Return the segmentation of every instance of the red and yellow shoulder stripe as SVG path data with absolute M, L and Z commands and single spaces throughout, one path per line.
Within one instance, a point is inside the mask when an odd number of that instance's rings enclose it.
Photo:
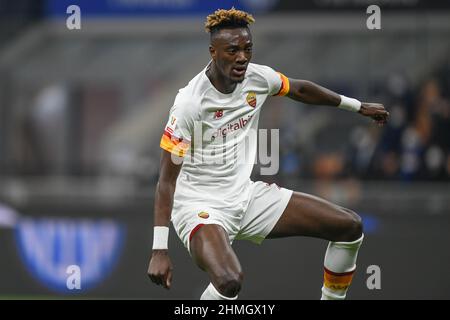
M 163 134 L 160 143 L 160 147 L 165 150 L 175 155 L 180 157 L 184 157 L 190 146 L 190 141 L 184 140 L 173 135 L 173 132 L 171 128 L 166 128 L 166 129 Z
M 282 81 L 282 85 L 281 85 L 280 89 L 277 94 L 273 95 L 276 96 L 284 96 L 289 92 L 290 86 L 288 78 L 283 74 L 279 72 L 276 72 L 279 74 Z

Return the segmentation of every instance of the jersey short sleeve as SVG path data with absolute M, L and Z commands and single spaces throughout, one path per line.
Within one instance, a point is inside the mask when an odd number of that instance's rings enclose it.
M 282 96 L 286 95 L 289 91 L 289 81 L 287 77 L 281 73 L 276 71 L 271 68 L 267 66 L 261 66 L 261 71 L 267 81 L 268 85 L 268 94 L 274 96 Z
M 171 108 L 168 121 L 165 127 L 160 143 L 161 148 L 171 153 L 180 157 L 183 157 L 190 148 L 191 141 L 191 137 L 193 133 L 194 121 L 192 106 L 188 104 L 176 101 L 173 107 Z

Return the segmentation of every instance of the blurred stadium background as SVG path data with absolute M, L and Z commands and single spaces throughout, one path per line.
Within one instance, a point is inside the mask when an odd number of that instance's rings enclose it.
M 366 239 L 360 254 L 358 271 L 348 297 L 352 299 L 413 299 L 450 298 L 450 74 L 450 3 L 444 0 L 378 1 L 323 0 L 287 1 L 113 0 L 84 1 L 48 0 L 0 0 L 0 298 L 102 298 L 197 299 L 208 282 L 204 274 L 196 268 L 172 229 L 169 246 L 175 269 L 173 287 L 170 293 L 150 283 L 146 271 L 151 250 L 153 198 L 159 163 L 159 140 L 171 105 L 178 89 L 184 86 L 209 60 L 207 35 L 203 31 L 204 17 L 216 8 L 235 6 L 255 14 L 256 22 L 252 27 L 255 46 L 253 62 L 269 65 L 291 77 L 311 80 L 344 94 L 365 100 L 383 102 L 392 115 L 389 124 L 381 129 L 358 115 L 322 107 L 311 107 L 280 98 L 269 99 L 261 116 L 260 128 L 280 128 L 280 172 L 275 176 L 253 177 L 320 196 L 358 211 L 364 220 Z M 238 241 L 234 246 L 241 260 L 246 277 L 241 299 L 316 299 L 320 296 L 323 257 L 327 242 L 314 239 L 291 238 L 267 241 L 260 246 Z M 371 3 L 381 6 L 381 30 L 368 30 L 366 9 Z M 81 290 L 68 290 L 66 267 L 73 264 L 81 266 Z M 81 9 L 81 30 L 68 30 L 66 8 L 77 3 Z M 366 285 L 369 265 L 378 265 L 381 270 L 381 290 L 369 290 Z

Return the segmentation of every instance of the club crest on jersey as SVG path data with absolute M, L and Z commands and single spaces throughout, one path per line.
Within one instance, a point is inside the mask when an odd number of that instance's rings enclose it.
M 215 119 L 220 119 L 223 115 L 223 111 L 222 109 L 220 110 L 215 111 L 214 118 Z
M 249 105 L 254 108 L 255 107 L 257 102 L 256 98 L 256 94 L 253 92 L 249 92 L 246 98 L 246 100 Z
M 199 213 L 198 212 L 198 216 L 201 218 L 206 219 L 210 216 L 209 215 L 207 212 L 203 211 Z

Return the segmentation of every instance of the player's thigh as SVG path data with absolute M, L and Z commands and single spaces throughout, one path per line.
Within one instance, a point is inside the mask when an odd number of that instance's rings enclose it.
M 242 271 L 240 263 L 235 253 L 230 244 L 228 235 L 221 225 L 213 224 L 206 224 L 199 229 L 190 241 L 190 251 L 193 258 L 197 265 L 203 270 L 207 272 L 213 278 L 221 278 L 233 276 L 237 277 L 241 277 Z
M 292 236 L 305 236 L 316 237 L 332 241 L 349 241 L 362 232 L 362 226 L 360 217 L 353 211 L 332 203 L 316 196 L 299 192 L 294 192 L 285 210 L 275 226 L 269 234 L 269 238 L 285 237 Z

